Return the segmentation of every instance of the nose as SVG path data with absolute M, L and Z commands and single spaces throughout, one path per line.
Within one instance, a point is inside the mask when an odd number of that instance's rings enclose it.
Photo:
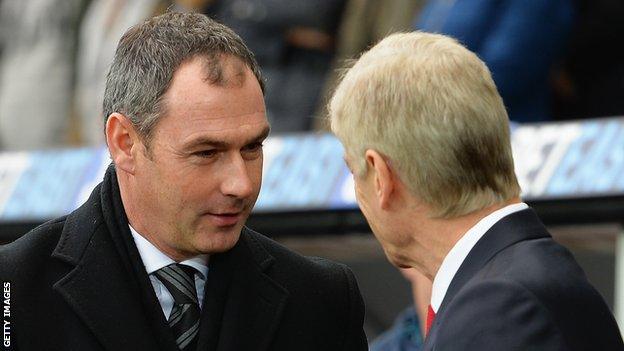
M 224 180 L 222 181 L 221 188 L 222 193 L 226 196 L 238 198 L 246 198 L 252 195 L 254 189 L 247 165 L 245 161 L 239 153 L 229 158 L 226 172 L 224 172 Z

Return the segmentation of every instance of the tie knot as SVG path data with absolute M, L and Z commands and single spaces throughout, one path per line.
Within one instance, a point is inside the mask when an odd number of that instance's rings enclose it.
M 165 286 L 171 294 L 176 304 L 198 304 L 194 275 L 196 271 L 193 267 L 175 263 L 164 267 L 154 272 L 156 276 Z

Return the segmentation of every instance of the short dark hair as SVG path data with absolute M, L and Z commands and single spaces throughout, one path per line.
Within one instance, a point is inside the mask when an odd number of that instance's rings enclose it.
M 254 74 L 264 93 L 264 85 L 260 70 L 253 54 L 238 35 L 226 26 L 215 21 L 202 14 L 169 12 L 147 20 L 130 28 L 120 39 L 107 77 L 103 103 L 104 123 L 113 112 L 122 113 L 130 119 L 139 134 L 149 144 L 155 127 L 164 110 L 162 98 L 170 85 L 174 73 L 183 62 L 199 56 L 206 59 L 207 79 L 211 84 L 220 84 L 222 79 L 221 56 L 230 55 L 241 60 Z

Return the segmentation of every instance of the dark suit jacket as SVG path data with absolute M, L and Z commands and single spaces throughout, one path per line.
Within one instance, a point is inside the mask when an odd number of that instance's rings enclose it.
M 114 170 L 111 166 L 103 183 L 98 186 L 84 205 L 66 217 L 46 223 L 10 244 L 0 248 L 0 280 L 11 282 L 11 305 L 12 347 L 21 350 L 176 350 L 175 343 L 130 233 L 119 194 Z M 363 329 L 364 306 L 355 279 L 347 267 L 321 259 L 309 259 L 292 252 L 263 236 L 245 228 L 237 245 L 227 253 L 211 255 L 201 319 L 198 350 L 367 350 Z
M 617 324 L 603 299 L 591 285 L 569 251 L 554 242 L 532 209 L 527 209 L 507 216 L 494 225 L 477 243 L 466 258 L 453 279 L 435 318 L 434 323 L 425 342 L 424 350 L 448 351 L 495 350 L 515 351 L 546 350 L 624 350 Z

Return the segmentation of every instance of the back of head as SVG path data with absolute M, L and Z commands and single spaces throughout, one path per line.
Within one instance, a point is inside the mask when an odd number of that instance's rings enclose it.
M 364 154 L 366 149 L 373 149 L 383 154 L 412 193 L 431 207 L 437 217 L 449 218 L 464 215 L 518 196 L 520 190 L 514 171 L 507 113 L 487 67 L 477 56 L 449 37 L 428 33 L 414 32 L 394 34 L 384 39 L 363 55 L 345 75 L 338 87 L 330 103 L 331 128 L 344 145 L 358 177 L 366 172 Z
M 183 62 L 199 56 L 205 60 L 207 82 L 211 84 L 226 84 L 220 59 L 224 56 L 232 56 L 238 59 L 254 73 L 262 89 L 264 89 L 259 67 L 252 53 L 240 37 L 229 28 L 201 14 L 195 13 L 180 13 L 170 12 L 147 20 L 130 28 L 120 39 L 106 82 L 103 106 L 105 120 L 112 113 L 116 112 L 124 114 L 131 120 L 139 135 L 149 142 L 155 125 L 166 109 L 162 99 L 170 84 L 175 71 Z

